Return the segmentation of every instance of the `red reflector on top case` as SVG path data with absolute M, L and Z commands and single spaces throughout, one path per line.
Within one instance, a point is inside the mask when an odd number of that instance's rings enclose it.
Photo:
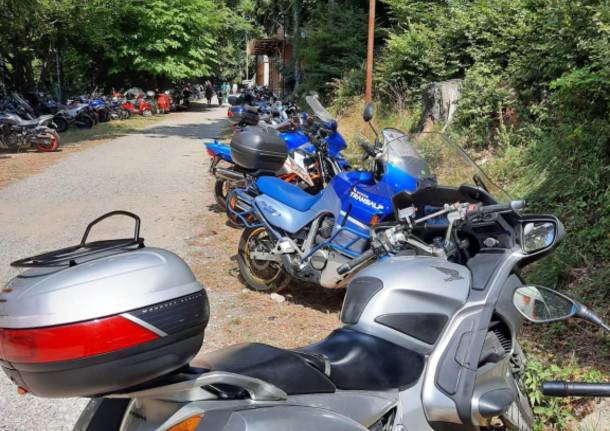
M 80 359 L 123 349 L 154 340 L 160 337 L 157 334 L 121 316 L 116 316 L 89 321 L 59 326 L 31 329 L 0 329 L 0 351 L 4 360 L 17 363 L 42 363 Z

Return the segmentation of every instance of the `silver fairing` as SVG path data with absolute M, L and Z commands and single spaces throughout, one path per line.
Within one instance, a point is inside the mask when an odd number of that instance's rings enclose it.
M 439 258 L 422 256 L 399 256 L 386 259 L 371 266 L 357 274 L 351 282 L 366 277 L 378 278 L 383 284 L 382 289 L 373 296 L 364 308 L 358 322 L 352 328 L 387 340 L 398 345 L 426 354 L 432 350 L 432 345 L 378 323 L 377 319 L 382 315 L 420 313 L 444 315 L 449 319 L 466 301 L 469 292 L 471 277 L 470 271 L 465 267 Z
M 131 251 L 115 253 L 69 267 L 65 266 L 50 268 L 32 268 L 13 278 L 0 293 L 0 328 L 30 328 L 64 324 L 118 314 L 194 293 L 200 291 L 202 287 L 184 261 L 176 255 L 166 250 L 149 247 Z

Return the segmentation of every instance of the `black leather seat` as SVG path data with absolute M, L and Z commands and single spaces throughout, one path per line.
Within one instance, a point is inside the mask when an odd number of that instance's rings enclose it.
M 335 391 L 335 386 L 319 367 L 319 363 L 314 359 L 315 355 L 301 355 L 295 352 L 257 343 L 247 343 L 233 346 L 204 355 L 195 365 L 211 371 L 222 371 L 240 374 L 268 382 L 283 390 L 288 394 L 329 393 Z
M 324 340 L 319 343 L 299 349 L 301 352 L 320 355 L 329 362 L 330 370 L 330 378 L 337 388 L 345 390 L 386 390 L 411 386 L 418 380 L 424 368 L 424 357 L 420 354 L 377 337 L 360 332 L 345 328 L 341 328 L 334 331 Z
M 423 371 L 424 359 L 422 355 L 376 337 L 345 328 L 334 330 L 323 342 L 291 351 L 255 343 L 235 345 L 203 356 L 196 365 L 212 371 L 223 371 L 241 374 L 269 382 L 282 389 L 288 394 L 326 393 L 334 392 L 336 388 L 347 390 L 386 390 L 410 386 L 416 382 Z

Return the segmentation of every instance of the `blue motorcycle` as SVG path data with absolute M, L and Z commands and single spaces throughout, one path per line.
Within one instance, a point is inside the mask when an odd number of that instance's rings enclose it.
M 455 155 L 456 147 L 447 146 L 446 139 L 416 139 L 396 129 L 382 129 L 374 145 L 361 141 L 366 158 L 373 158 L 373 168 L 368 171 L 343 172 L 335 176 L 324 190 L 314 196 L 273 176 L 260 176 L 255 182 L 259 194 L 252 199 L 242 190 L 234 191 L 244 201 L 236 215 L 247 225 L 239 242 L 238 257 L 240 272 L 249 287 L 258 291 L 276 291 L 286 286 L 290 279 L 316 283 L 324 287 L 341 287 L 357 267 L 371 258 L 370 245 L 377 228 L 384 229 L 396 219 L 391 199 L 399 192 L 407 192 L 436 187 L 436 177 L 432 174 L 434 166 L 445 157 L 448 148 Z M 431 217 L 427 225 L 446 230 L 447 219 Z M 373 116 L 372 105 L 368 105 L 363 116 L 365 121 L 370 122 Z M 440 209 L 432 205 L 423 209 L 425 213 L 433 214 Z M 477 167 L 468 159 L 467 167 Z M 455 172 L 472 172 L 466 168 Z M 482 177 L 475 168 L 477 179 Z
M 337 122 L 322 108 L 318 108 L 314 113 L 309 125 L 306 129 L 300 128 L 300 124 L 290 120 L 275 125 L 258 122 L 259 126 L 248 126 L 238 129 L 237 133 L 258 128 L 263 132 L 273 131 L 285 142 L 289 156 L 279 170 L 275 174 L 283 180 L 297 185 L 309 193 L 316 193 L 326 186 L 331 178 L 338 173 L 349 169 L 349 164 L 342 155 L 342 151 L 346 149 L 347 145 L 341 134 L 337 131 Z M 255 172 L 246 166 L 241 166 L 233 160 L 230 147 L 214 139 L 214 141 L 206 144 L 206 150 L 211 159 L 210 171 L 216 178 L 214 193 L 216 201 L 223 209 L 228 203 L 227 198 L 230 192 L 236 188 L 247 188 L 252 193 L 256 194 L 255 182 L 249 180 L 258 176 L 261 172 Z M 231 219 L 238 225 L 238 220 L 229 214 Z M 316 139 L 321 139 L 322 143 L 315 143 Z

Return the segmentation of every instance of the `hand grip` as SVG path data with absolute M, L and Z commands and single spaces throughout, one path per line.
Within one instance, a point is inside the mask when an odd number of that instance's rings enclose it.
M 371 248 L 359 256 L 345 263 L 338 268 L 336 272 L 340 275 L 343 275 L 349 272 L 353 269 L 371 258 L 375 255 L 375 251 Z
M 547 396 L 564 397 L 576 396 L 591 397 L 610 397 L 610 383 L 587 383 L 575 382 L 553 381 L 547 381 L 542 383 L 542 393 Z

